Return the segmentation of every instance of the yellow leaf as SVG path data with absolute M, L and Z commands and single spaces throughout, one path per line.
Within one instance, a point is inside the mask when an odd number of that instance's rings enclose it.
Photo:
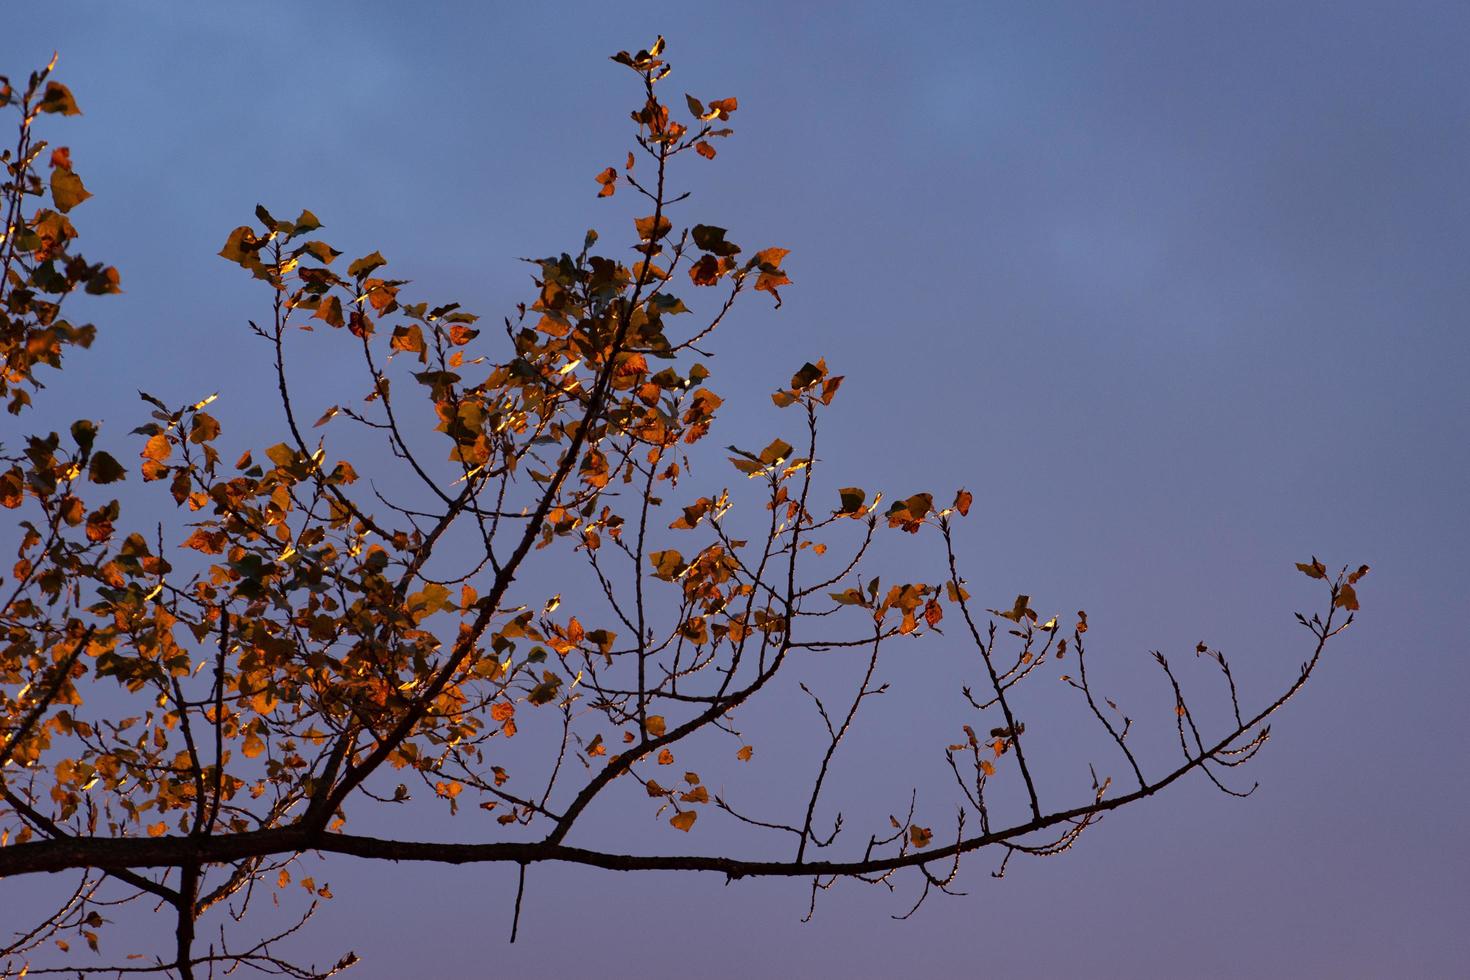
M 664 717 L 660 715 L 649 715 L 646 722 L 646 727 L 649 734 L 656 738 L 664 735 L 666 731 L 666 722 Z

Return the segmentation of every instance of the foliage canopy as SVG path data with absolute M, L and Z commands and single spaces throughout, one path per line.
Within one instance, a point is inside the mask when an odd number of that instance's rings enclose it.
M 1329 640 L 1352 622 L 1362 569 L 1334 574 L 1314 558 L 1298 568 L 1326 586 L 1324 611 L 1299 619 L 1314 641 L 1297 677 L 1262 708 L 1243 710 L 1226 657 L 1202 644 L 1195 653 L 1218 663 L 1232 722 L 1209 734 L 1162 654 L 1181 756 L 1173 768 L 1147 775 L 1129 740 L 1133 721 L 1087 679 L 1088 616 L 1043 616 L 1026 594 L 988 611 L 967 592 L 952 536 L 973 495 L 918 492 L 896 499 L 819 481 L 818 431 L 843 382 L 821 359 L 801 365 L 772 396 L 800 437 L 714 451 L 708 438 L 725 402 L 709 385 L 706 343 L 743 293 L 765 293 L 780 307 L 787 248 L 743 248 L 719 225 L 675 223 L 674 164 L 715 160 L 738 100 L 659 97 L 669 71 L 662 41 L 612 58 L 638 78 L 631 153 L 589 180 L 588 194 L 636 202 L 625 250 L 604 251 L 591 231 L 576 250 L 533 261 L 535 297 L 491 332 L 454 302 L 411 301 L 379 251 L 345 262 L 310 210 L 284 221 L 263 208 L 228 235 L 219 254 L 261 283 L 263 315 L 248 326 L 271 350 L 285 439 L 261 451 L 229 449 L 210 396 L 180 402 L 144 394 L 151 416 L 126 440 L 102 443 L 97 422 L 5 440 L 0 505 L 17 512 L 16 559 L 0 601 L 0 878 L 72 871 L 76 890 L 0 946 L 0 971 L 61 953 L 67 971 L 153 971 L 187 977 L 231 963 L 306 978 L 345 969 L 288 963 L 265 938 L 196 939 L 202 920 L 241 921 L 260 892 L 299 904 L 303 920 L 331 893 L 312 857 L 516 864 L 561 861 L 621 870 L 681 870 L 805 879 L 816 897 L 840 879 L 884 883 L 912 873 L 918 903 L 955 881 L 963 857 L 987 848 L 999 857 L 1060 854 L 1103 815 L 1199 771 L 1225 791 L 1224 770 L 1246 763 L 1268 739 L 1267 721 L 1307 682 Z M 65 147 L 51 149 L 34 134 L 40 118 L 80 111 L 49 65 L 18 88 L 0 78 L 0 104 L 20 112 L 18 143 L 5 159 L 0 391 L 18 416 L 69 347 L 88 347 L 96 331 L 62 318 L 69 294 L 118 292 L 118 271 L 76 256 L 71 212 L 89 196 Z M 948 628 L 968 646 L 978 680 L 956 698 L 955 742 L 939 747 L 960 792 L 947 812 L 906 793 L 892 814 L 827 817 L 822 789 L 865 702 L 883 693 L 879 655 L 897 641 Z M 719 790 L 725 769 L 761 765 L 761 721 L 749 709 L 793 689 L 791 665 L 826 656 L 860 663 L 863 680 L 840 701 L 805 690 L 824 727 L 810 780 L 788 815 L 754 814 Z M 1119 780 L 1099 775 L 1062 809 L 1044 808 L 1025 749 L 1037 732 L 1015 707 L 1018 685 L 1058 674 L 1118 756 Z M 354 404 L 319 406 L 289 383 L 294 334 L 322 330 L 360 363 L 366 394 Z M 118 963 L 104 929 L 116 900 L 142 896 L 175 912 L 171 947 Z M 922 537 L 938 551 L 928 582 L 886 581 L 870 567 L 875 536 L 896 531 Z M 619 846 L 618 822 L 642 813 L 667 824 L 668 853 L 632 853 Z M 177 516 L 152 531 L 124 522 L 120 483 L 134 496 L 161 490 Z M 414 823 L 429 804 L 460 815 L 451 841 L 413 840 Z M 750 850 L 700 850 L 701 831 L 717 820 L 751 836 Z M 337 447 L 366 435 L 387 447 L 363 476 Z M 363 813 L 403 836 L 351 832 Z

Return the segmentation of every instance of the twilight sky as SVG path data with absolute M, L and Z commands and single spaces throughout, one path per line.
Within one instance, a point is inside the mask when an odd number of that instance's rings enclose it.
M 1292 561 L 1369 562 L 1361 622 L 1344 636 L 1247 775 L 1263 785 L 1249 801 L 1224 798 L 1201 777 L 1111 816 L 1062 858 L 1013 862 L 1003 881 L 972 860 L 960 899 L 931 900 L 913 921 L 893 922 L 914 896 L 848 885 L 824 895 L 808 925 L 804 885 L 538 867 L 530 879 L 521 943 L 506 945 L 511 870 L 332 866 L 333 901 L 312 936 L 320 960 L 352 947 L 367 960 L 352 976 L 1062 976 L 1451 976 L 1470 960 L 1466 776 L 1470 517 L 1470 274 L 1470 8 L 1460 3 L 1339 3 L 745 3 L 455 3 L 33 4 L 0 32 L 0 70 L 17 76 L 61 50 L 59 72 L 87 114 L 50 128 L 96 196 L 75 213 L 85 255 L 119 265 L 125 294 L 87 307 L 102 330 L 42 402 L 81 399 L 119 433 L 142 420 L 136 387 L 179 401 L 217 389 L 227 432 L 265 446 L 280 429 L 263 350 L 244 327 L 263 307 L 259 289 L 213 253 L 259 201 L 280 215 L 311 207 L 349 257 L 380 248 L 425 296 L 453 298 L 494 321 L 530 295 L 522 257 L 575 248 L 588 226 L 623 234 L 627 201 L 597 202 L 592 174 L 622 159 L 635 80 L 606 56 L 667 35 L 676 94 L 740 97 L 734 136 L 695 177 L 692 219 L 728 226 L 735 241 L 790 247 L 785 307 L 746 301 L 715 342 L 724 442 L 752 444 L 781 430 L 765 394 L 819 353 L 848 379 L 824 434 L 829 480 L 899 493 L 970 486 L 977 506 L 962 531 L 972 591 L 994 605 L 1026 591 L 1052 611 L 1089 610 L 1096 662 L 1129 701 L 1157 769 L 1169 761 L 1171 700 L 1147 651 L 1171 653 L 1204 703 L 1217 690 L 1189 653 L 1201 638 L 1230 655 L 1249 705 L 1288 682 L 1310 649 L 1291 614 L 1319 601 Z M 937 642 L 888 660 L 894 690 L 844 752 L 836 790 L 852 813 L 885 814 L 916 780 L 941 814 L 955 790 L 919 774 L 966 716 Z M 1059 757 L 1054 803 L 1082 799 L 1088 761 L 1122 776 L 1106 745 L 1083 739 Z M 1051 691 L 1033 717 L 1074 716 L 1077 705 Z M 795 733 L 818 731 L 808 703 L 787 702 Z M 0 885 L 0 918 L 24 890 Z

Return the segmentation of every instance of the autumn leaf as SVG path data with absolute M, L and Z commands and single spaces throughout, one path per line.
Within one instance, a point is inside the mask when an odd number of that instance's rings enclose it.
M 42 98 L 38 104 L 38 108 L 43 112 L 60 114 L 66 116 L 80 115 L 81 111 L 68 87 L 56 81 L 48 81 Z
M 1029 607 L 1030 597 L 1026 595 L 1018 595 L 1012 609 L 1005 611 L 993 609 L 987 611 L 1019 624 L 1024 620 L 1036 621 L 1038 615 Z
M 724 121 L 729 119 L 731 113 L 738 109 L 738 98 L 732 98 L 712 100 L 708 105 L 708 112 L 703 114 L 702 118 L 711 120 L 716 119 Z
M 838 490 L 840 503 L 839 509 L 834 513 L 840 516 L 856 518 L 864 516 L 867 510 L 864 504 L 866 497 L 865 491 L 861 488 L 853 487 L 845 487 Z
M 248 226 L 239 226 L 230 233 L 225 244 L 218 253 L 221 257 L 247 268 L 259 267 L 258 251 L 264 243 L 257 239 L 253 230 Z
M 253 729 L 246 733 L 242 746 L 242 751 L 246 758 L 255 758 L 261 755 L 265 750 L 265 743 Z
M 125 478 L 126 472 L 116 459 L 104 451 L 100 451 L 92 455 L 88 471 L 88 476 L 91 481 L 98 484 L 108 484 Z
M 352 262 L 348 268 L 348 275 L 360 280 L 366 277 L 372 272 L 386 264 L 386 260 L 377 250 Z
M 727 230 L 720 227 L 701 224 L 696 224 L 691 230 L 691 237 L 696 247 L 715 256 L 726 257 L 736 255 L 741 251 L 740 246 L 726 240 Z
M 688 273 L 692 283 L 697 286 L 712 286 L 716 284 L 723 273 L 719 260 L 712 255 L 704 255 L 690 266 Z
M 145 459 L 161 462 L 169 458 L 173 447 L 168 437 L 161 432 L 152 436 L 147 442 L 141 456 Z
M 287 441 L 229 460 L 210 400 L 166 402 L 150 395 L 136 444 L 85 420 L 7 437 L 0 465 L 0 506 L 19 509 L 0 658 L 0 726 L 10 791 L 78 837 L 69 843 L 27 821 L 0 830 L 0 863 L 71 869 L 108 837 L 144 836 L 160 882 L 232 871 L 239 887 L 300 885 L 309 901 L 332 896 L 296 862 L 317 859 L 293 847 L 343 830 L 349 807 L 359 833 L 387 825 L 372 806 L 409 803 L 412 774 L 456 812 L 468 796 L 524 843 L 475 843 L 491 825 L 468 829 L 466 859 L 534 860 L 575 815 L 545 797 L 584 798 L 614 778 L 644 789 L 654 817 L 688 834 L 728 773 L 679 771 L 670 745 L 687 733 L 728 763 L 714 738 L 736 737 L 736 761 L 749 763 L 765 717 L 741 701 L 778 672 L 836 670 L 867 646 L 942 627 L 949 603 L 970 600 L 953 557 L 933 585 L 894 579 L 876 516 L 907 533 L 946 529 L 975 502 L 963 487 L 946 507 L 927 492 L 894 501 L 852 485 L 865 470 L 831 469 L 839 500 L 807 479 L 834 451 L 806 449 L 844 381 L 820 357 L 805 361 L 770 397 L 802 438 L 729 453 L 738 471 L 759 481 L 740 494 L 705 485 L 697 444 L 729 410 L 694 356 L 737 301 L 788 286 L 784 247 L 747 253 L 719 226 L 671 220 L 687 182 L 672 170 L 713 158 L 738 100 L 687 98 L 677 122 L 655 85 L 669 73 L 663 39 L 613 60 L 638 72 L 628 137 L 657 169 L 641 182 L 609 165 L 595 174 L 599 198 L 614 196 L 621 176 L 649 202 L 632 247 L 596 250 L 595 230 L 526 260 L 533 286 L 513 313 L 481 332 L 472 313 L 388 275 L 378 250 L 336 267 L 341 250 L 310 236 L 323 225 L 309 210 L 283 221 L 260 205 L 218 253 L 269 285 L 245 322 L 275 349 L 260 395 L 286 409 Z M 67 346 L 89 347 L 96 331 L 61 308 L 68 294 L 118 292 L 117 269 L 79 256 L 70 211 L 90 197 L 67 148 L 25 136 L 0 198 L 16 216 L 0 291 L 0 388 L 17 414 L 40 388 L 30 366 L 60 369 Z M 994 651 L 1005 688 L 1037 679 L 1039 658 L 1067 652 L 1056 616 L 1043 623 L 1023 594 L 1002 612 L 1019 650 Z M 945 757 L 985 786 L 1025 729 L 1020 722 L 966 726 Z M 849 875 L 881 882 L 898 849 L 915 862 L 935 837 L 909 810 L 880 852 L 854 856 Z M 868 445 L 867 472 L 902 479 L 925 468 L 902 440 L 938 422 L 897 405 L 898 442 Z M 47 81 L 45 69 L 22 96 L 0 77 L 0 106 L 21 102 L 61 116 L 78 113 L 69 89 Z M 909 340 L 885 350 L 896 391 L 926 383 L 935 359 Z M 616 824 L 592 822 L 561 853 L 627 861 Z M 1334 606 L 1355 612 L 1365 565 L 1333 577 L 1315 557 L 1298 570 L 1331 583 Z M 86 901 L 59 921 L 74 947 L 104 920 Z M 115 501 L 107 487 L 128 476 L 112 452 L 138 452 L 143 486 Z M 594 131 L 579 105 L 543 113 L 573 135 Z M 1035 819 L 1083 824 L 1114 804 L 1096 801 Z M 342 414 L 358 434 L 297 431 L 328 396 L 317 427 Z M 784 335 L 756 349 L 752 364 L 768 373 L 792 343 Z M 358 217 L 382 217 L 381 191 L 357 191 Z M 347 359 L 366 364 L 365 390 L 338 385 Z M 567 609 L 624 624 L 625 635 L 587 627 Z M 740 857 L 709 839 L 710 859 L 740 871 Z M 804 757 L 813 744 L 777 740 L 776 754 Z M 908 721 L 874 712 L 880 739 Z M 404 494 L 395 466 L 430 492 Z M 907 672 L 939 681 L 920 653 Z M 361 153 L 384 141 L 369 120 Z M 184 400 L 209 377 L 184 375 Z M 859 700 L 888 689 L 877 681 L 858 686 Z M 681 532 L 681 551 L 666 547 L 665 528 Z M 288 378 L 299 379 L 300 396 L 286 405 Z M 23 110 L 23 125 L 59 123 Z M 66 389 L 86 409 L 87 384 Z M 71 420 L 70 401 L 44 417 Z M 567 563 L 590 557 L 590 579 Z M 317 92 L 304 112 L 329 112 Z M 439 234 L 454 214 L 427 217 Z M 510 788 L 507 761 L 526 768 Z M 419 814 L 401 810 L 410 837 Z
M 53 200 L 58 210 L 64 214 L 93 195 L 85 188 L 80 178 L 69 169 L 59 167 L 53 170 L 50 183 Z
M 340 299 L 334 295 L 323 299 L 318 305 L 312 318 L 321 320 L 334 327 L 341 327 L 345 323 Z
M 1313 556 L 1310 564 L 1302 563 L 1296 563 L 1296 567 L 1310 578 L 1319 579 L 1325 579 L 1327 575 L 1326 567 Z
M 665 215 L 651 215 L 635 219 L 635 226 L 640 240 L 647 242 L 653 242 L 667 235 L 672 228 L 672 221 Z

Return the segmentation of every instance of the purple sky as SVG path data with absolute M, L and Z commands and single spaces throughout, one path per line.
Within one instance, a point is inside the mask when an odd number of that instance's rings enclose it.
M 740 97 L 735 136 L 696 177 L 691 219 L 728 226 L 735 241 L 790 247 L 785 307 L 747 301 L 717 340 L 714 385 L 727 400 L 719 443 L 751 444 L 786 430 L 765 395 L 818 353 L 849 379 L 823 434 L 831 486 L 975 491 L 976 509 L 961 530 L 972 590 L 990 606 L 1026 591 L 1051 611 L 1089 610 L 1097 669 L 1128 699 L 1155 771 L 1170 761 L 1170 698 L 1147 651 L 1171 653 L 1204 704 L 1218 691 L 1189 653 L 1201 638 L 1230 655 L 1249 705 L 1287 683 L 1310 648 L 1291 614 L 1320 600 L 1291 562 L 1370 563 L 1361 622 L 1345 635 L 1247 775 L 1263 784 L 1249 801 L 1226 799 L 1200 778 L 1112 816 L 1063 858 L 1013 862 L 1003 882 L 972 860 L 961 899 L 932 900 L 913 921 L 891 922 L 914 897 L 846 884 L 824 895 L 809 925 L 803 884 L 534 868 L 519 943 L 506 945 L 512 871 L 331 864 L 333 892 L 308 948 L 324 961 L 351 947 L 367 959 L 353 976 L 1061 976 L 1451 976 L 1465 971 L 1470 848 L 1459 825 L 1467 809 L 1466 500 L 1470 498 L 1469 276 L 1470 8 L 1458 3 L 776 4 L 466 4 L 72 4 L 6 18 L 0 69 L 19 76 L 61 49 L 59 70 L 87 115 L 52 127 L 96 197 L 75 213 L 85 255 L 119 265 L 125 294 L 88 307 L 102 332 L 45 397 L 107 417 L 114 439 L 143 418 L 136 387 L 179 401 L 219 388 L 219 414 L 240 444 L 268 445 L 279 431 L 263 350 L 243 324 L 263 308 L 259 288 L 213 253 L 259 201 L 281 215 L 309 206 L 349 257 L 380 248 L 423 296 L 453 298 L 494 321 L 530 295 L 522 257 L 575 248 L 588 226 L 623 234 L 628 201 L 597 202 L 592 174 L 622 159 L 636 80 L 605 57 L 667 35 L 677 93 Z M 917 781 L 939 825 L 956 795 L 934 765 L 968 713 L 950 681 L 967 654 L 940 641 L 889 654 L 890 693 L 843 752 L 832 792 L 852 819 L 886 815 Z M 1045 789 L 1053 806 L 1083 801 L 1087 762 L 1124 773 L 1064 692 L 1049 690 L 1030 716 L 1078 727 Z M 820 724 L 800 695 L 768 704 L 796 762 Z M 670 841 L 622 813 L 599 836 L 636 847 L 716 848 L 718 833 Z M 898 565 L 935 571 L 932 545 L 892 550 Z M 0 912 L 23 900 L 25 882 L 0 885 Z

